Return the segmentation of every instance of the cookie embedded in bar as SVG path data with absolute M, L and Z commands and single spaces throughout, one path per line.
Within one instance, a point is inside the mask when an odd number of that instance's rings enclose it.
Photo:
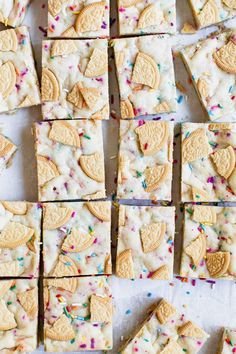
M 25 202 L 16 202 L 0 201 L 0 217 L 2 221 L 0 229 L 0 277 L 38 277 L 39 273 L 39 259 L 41 230 L 41 222 L 42 210 L 40 204 Z
M 59 120 L 51 122 L 35 123 L 35 129 L 36 153 L 38 176 L 38 193 L 40 201 L 49 201 L 64 200 L 83 199 L 88 200 L 104 198 L 106 196 L 105 187 L 105 181 L 104 158 L 103 145 L 102 126 L 100 121 L 88 120 L 79 120 L 75 121 L 67 120 Z
M 42 44 L 42 79 L 41 81 L 42 107 L 43 120 L 86 118 L 101 119 L 109 119 L 108 71 L 108 41 L 104 39 L 77 40 L 69 39 L 44 40 Z
M 4 24 L 5 26 L 18 27 L 21 25 L 24 20 L 26 14 L 31 1 L 32 0 L 20 0 L 18 1 L 13 1 L 1 2 L 0 7 L 0 22 Z
M 230 29 L 214 33 L 207 38 L 199 41 L 181 50 L 182 57 L 193 83 L 202 105 L 211 121 L 217 120 L 218 118 L 225 117 L 229 114 L 235 115 L 236 111 L 236 102 L 235 98 L 236 92 L 235 82 L 236 68 L 236 63 L 235 59 L 236 55 L 236 46 L 235 35 L 236 33 L 234 29 L 228 30 Z M 214 2 L 215 0 L 208 1 Z
M 142 1 L 131 1 L 117 0 L 118 4 L 119 26 L 119 31 L 120 35 L 152 34 L 163 33 L 169 33 L 174 34 L 176 31 L 176 0 L 157 0 L 159 1 L 148 0 L 144 2 Z
M 119 212 L 118 244 L 117 248 L 116 275 L 121 278 L 134 279 L 171 280 L 173 276 L 174 244 L 175 224 L 174 220 L 175 216 L 175 207 L 160 207 L 136 206 L 120 205 Z
M 111 254 L 111 202 L 107 201 L 98 202 L 93 201 L 89 202 L 48 203 L 43 205 L 43 242 L 44 274 L 45 277 L 54 277 L 59 278 L 67 276 L 77 276 L 92 275 L 111 274 L 111 266 L 109 269 Z
M 110 28 L 109 24 L 110 6 L 109 0 L 95 1 L 92 2 L 79 0 L 74 1 L 73 5 L 70 0 L 48 0 L 48 37 L 71 38 L 103 38 L 109 36 Z
M 236 329 L 230 328 L 224 328 L 221 340 L 217 353 L 220 354 L 227 354 L 233 352 L 235 347 L 236 347 Z
M 172 170 L 173 152 L 173 126 L 172 122 L 156 121 L 134 121 L 122 120 L 120 123 L 120 134 L 118 178 L 117 194 L 118 198 L 125 199 L 155 200 L 166 200 L 171 201 Z
M 68 278 L 56 279 L 44 279 L 45 306 L 44 315 L 44 346 L 46 352 L 70 351 L 77 352 L 92 350 L 111 350 L 113 345 L 112 340 L 112 314 L 113 316 L 112 302 L 111 283 L 109 278 L 104 276 L 97 277 Z
M 0 350 L 7 354 L 14 353 L 27 352 L 27 353 L 35 351 L 37 348 L 38 342 L 37 338 L 38 322 L 38 281 L 35 279 L 9 279 L 7 280 L 0 280 L 0 316 L 1 346 L 4 348 Z M 12 339 L 6 343 L 5 343 L 10 337 Z
M 162 35 L 148 35 L 150 36 L 116 39 L 113 40 L 113 45 L 115 57 L 117 75 L 119 87 L 121 118 L 126 119 L 153 114 L 169 113 L 176 111 L 176 94 L 173 61 L 170 43 L 168 36 Z M 152 42 L 152 46 L 148 45 Z
M 23 26 L 18 28 L 1 31 L 0 36 L 0 95 L 1 99 L 0 106 L 0 113 L 12 111 L 16 109 L 39 105 L 41 101 L 40 97 L 39 84 L 35 67 L 30 37 L 27 27 Z M 1 10 L 1 4 L 0 6 L 0 12 Z
M 11 161 L 14 155 L 17 150 L 17 146 L 8 138 L 1 134 L 0 135 L 0 173 L 1 173 L 7 168 Z
M 236 211 L 236 207 L 222 207 L 206 205 L 194 205 L 186 204 L 184 212 L 185 221 L 184 224 L 184 236 L 180 274 L 184 277 L 201 278 L 211 278 L 236 280 L 236 254 L 234 250 L 236 244 L 235 235 L 236 229 L 235 225 Z
M 209 337 L 209 335 L 201 328 L 196 324 L 189 320 L 170 303 L 166 299 L 162 299 L 157 304 L 153 304 L 151 308 L 147 312 L 146 318 L 136 331 L 134 335 L 131 335 L 127 341 L 122 346 L 119 350 L 119 353 L 124 354 L 130 354 L 137 351 L 141 353 L 147 352 L 149 353 L 156 352 L 162 354 L 180 354 L 188 350 L 189 353 L 194 354 L 199 352 Z M 157 336 L 157 332 L 165 334 Z M 147 341 L 147 335 L 149 339 Z
M 181 196 L 182 202 L 211 202 L 228 201 L 232 202 L 236 200 L 236 167 L 235 163 L 236 159 L 235 155 L 236 143 L 235 145 L 236 131 L 236 123 L 183 123 L 181 136 L 182 142 L 182 167 L 181 190 Z
M 219 1 L 215 0 L 203 0 L 197 1 L 193 0 L 189 0 L 190 5 L 194 16 L 195 21 L 199 29 L 202 28 L 217 24 L 233 17 L 236 15 L 236 2 L 233 0 L 223 0 Z

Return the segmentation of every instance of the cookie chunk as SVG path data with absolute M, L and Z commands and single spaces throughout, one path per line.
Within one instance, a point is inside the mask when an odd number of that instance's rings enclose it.
M 185 202 L 191 201 L 198 202 L 234 201 L 236 201 L 236 170 L 235 166 L 236 132 L 236 123 L 213 123 L 209 124 L 199 123 L 184 123 L 182 126 L 182 180 L 181 184 L 182 194 L 182 201 Z
M 236 1 L 234 0 L 189 0 L 190 5 L 197 25 L 199 29 L 224 21 L 236 15 Z
M 236 88 L 235 84 L 236 66 L 236 43 L 235 36 L 236 32 L 233 30 L 228 30 L 223 32 L 215 34 L 208 38 L 198 42 L 185 48 L 181 51 L 184 62 L 192 80 L 200 100 L 207 113 L 209 119 L 213 121 L 223 116 L 225 121 L 231 121 L 232 117 L 227 118 L 227 115 L 236 113 Z
M 68 200 L 79 199 L 100 199 L 105 197 L 105 182 L 104 159 L 102 130 L 101 121 L 87 120 L 68 121 L 64 120 L 62 121 L 44 122 L 35 124 L 35 137 L 36 153 L 38 173 L 38 192 L 40 201 Z
M 130 338 L 123 345 L 119 352 L 122 354 L 131 354 L 135 352 L 146 353 L 174 354 L 181 354 L 184 352 L 195 354 L 199 352 L 209 337 L 209 336 L 204 330 L 194 323 L 186 318 L 183 314 L 179 313 L 175 307 L 165 299 L 162 299 L 158 304 L 154 304 L 147 312 L 146 318 L 142 324 Z
M 16 202 L 0 201 L 0 217 L 1 221 L 0 232 L 0 277 L 38 277 L 39 273 L 39 259 L 41 230 L 41 206 L 35 203 L 21 202 Z
M 235 224 L 236 216 L 236 207 L 221 207 L 206 205 L 187 205 L 184 212 L 185 217 L 184 228 L 184 237 L 180 275 L 184 277 L 201 278 L 216 278 L 236 280 L 236 255 L 235 251 L 236 239 L 235 234 L 236 228 Z
M 149 0 L 145 1 L 129 0 L 118 0 L 119 29 L 120 35 L 147 34 L 168 33 L 172 34 L 176 32 L 176 0 Z
M 46 120 L 73 118 L 82 118 L 105 119 L 109 118 L 108 74 L 108 63 L 107 40 L 103 39 L 87 40 L 81 40 L 81 41 L 69 39 L 63 40 L 49 40 L 43 41 L 42 66 L 42 78 L 41 91 L 43 104 L 42 109 L 43 118 Z
M 38 310 L 38 290 L 37 281 L 33 279 L 10 279 L 8 280 L 0 280 L 0 329 L 1 333 L 0 348 L 0 352 L 5 354 L 16 353 L 26 353 L 33 352 L 37 347 Z
M 172 122 L 156 121 L 145 121 L 124 120 L 120 122 L 120 137 L 119 164 L 118 179 L 117 196 L 122 199 L 161 200 L 166 200 L 171 201 L 172 170 L 173 150 L 173 126 Z
M 108 350 L 112 349 L 112 297 L 110 283 L 110 279 L 104 276 L 92 277 L 52 279 L 44 280 L 44 344 L 46 352 L 54 352 L 65 351 L 78 352 L 92 350 Z
M 154 114 L 168 113 L 176 110 L 176 94 L 173 61 L 169 39 L 167 36 L 152 35 L 154 36 L 148 36 L 131 38 L 115 39 L 113 42 L 118 82 L 119 83 L 121 118 L 125 119 Z
M 90 202 L 84 203 L 80 202 L 74 203 L 61 203 L 51 204 L 53 203 L 44 204 L 43 209 L 43 245 L 44 267 L 44 276 L 60 277 L 67 276 L 86 275 L 107 274 L 111 274 L 111 239 L 110 235 L 111 221 L 111 202 Z
M 109 36 L 109 0 L 92 1 L 86 0 L 85 1 L 79 0 L 48 0 L 48 37 L 75 38 L 93 38 Z
M 8 1 L 1 1 L 0 6 L 0 22 L 4 24 L 6 26 L 17 27 L 21 25 L 24 19 L 29 6 L 31 0 L 20 0 L 16 1 L 10 0 L 6 0 Z
M 175 207 L 153 207 L 120 205 L 119 214 L 119 221 L 118 242 L 116 264 L 116 275 L 121 278 L 138 279 L 170 280 L 173 276 L 174 246 L 175 226 Z
M 230 354 L 234 352 L 236 347 L 236 329 L 225 328 L 223 334 L 219 349 L 218 348 L 217 354 Z
M 0 173 L 2 173 L 8 166 L 8 165 L 12 159 L 17 149 L 17 146 L 8 138 L 1 134 L 0 135 Z
M 25 26 L 14 29 L 10 29 L 0 32 L 0 112 L 6 112 L 21 108 L 28 107 L 40 104 L 40 97 L 39 86 L 32 50 L 30 38 L 28 29 Z

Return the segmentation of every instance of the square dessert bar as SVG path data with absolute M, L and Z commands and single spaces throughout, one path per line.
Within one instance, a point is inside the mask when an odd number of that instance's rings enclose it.
M 1 222 L 0 229 L 0 277 L 38 277 L 39 273 L 39 259 L 41 231 L 41 217 L 42 211 L 40 205 L 35 203 L 21 202 L 16 202 L 0 201 L 0 218 Z
M 168 280 L 172 279 L 173 275 L 174 247 L 175 225 L 175 207 L 160 207 L 136 206 L 120 205 L 119 212 L 119 224 L 116 269 L 116 275 L 121 278 L 135 279 L 147 279 L 145 278 L 164 280 Z
M 48 0 L 48 36 L 51 37 L 88 38 L 93 38 L 109 36 L 109 0 L 96 1 L 82 0 L 65 0 L 61 1 L 55 0 Z
M 51 279 L 44 280 L 44 344 L 46 352 L 57 352 L 61 351 L 66 352 L 73 352 L 101 350 L 108 350 L 112 349 L 112 297 L 110 283 L 110 278 L 103 276 L 95 277 Z
M 236 15 L 236 2 L 233 0 L 189 0 L 190 5 L 193 13 L 194 18 L 198 28 L 203 28 L 226 20 Z
M 32 50 L 29 33 L 28 29 L 25 26 L 14 29 L 10 29 L 0 32 L 0 109 L 0 113 L 10 111 L 19 108 L 27 107 L 40 104 L 40 97 L 39 86 Z
M 0 173 L 1 173 L 6 169 L 17 149 L 17 146 L 8 138 L 1 134 L 0 135 Z
M 146 115 L 172 112 L 176 110 L 176 94 L 173 61 L 169 37 L 165 36 L 154 35 L 152 36 L 147 36 L 131 38 L 115 39 L 113 42 L 118 82 L 119 83 L 121 116 L 123 119 Z
M 236 52 L 236 32 L 232 30 L 228 30 L 217 34 L 213 34 L 211 37 L 207 38 L 185 48 L 181 51 L 183 59 L 192 79 L 194 85 L 200 100 L 208 115 L 210 120 L 215 120 L 228 114 L 236 114 L 236 87 L 235 83 L 236 75 L 236 64 L 235 60 Z
M 176 0 L 149 0 L 145 1 L 129 0 L 118 0 L 119 27 L 119 31 L 120 35 L 145 34 L 168 33 L 176 33 Z
M 42 108 L 43 118 L 46 120 L 71 118 L 82 118 L 105 119 L 109 118 L 108 74 L 108 51 L 107 40 L 103 39 L 87 40 L 74 40 L 68 39 L 66 40 L 49 40 L 43 41 L 42 64 L 42 99 L 43 103 Z
M 184 277 L 201 278 L 216 278 L 236 280 L 236 207 L 221 207 L 205 205 L 186 205 L 184 213 L 184 236 L 182 256 L 180 275 Z
M 0 353 L 4 354 L 33 352 L 37 347 L 38 312 L 38 288 L 36 279 L 13 279 L 9 280 L 0 280 L 0 330 L 1 334 L 0 339 Z
M 201 328 L 191 321 L 186 319 L 185 315 L 178 312 L 176 308 L 166 300 L 162 299 L 158 304 L 154 304 L 147 312 L 147 317 L 140 327 L 137 330 L 127 341 L 122 347 L 119 352 L 119 354 L 131 354 L 135 352 L 142 353 L 174 354 L 182 354 L 184 353 L 195 354 L 199 352 L 209 337 L 209 335 Z
M 85 203 L 81 202 L 73 203 L 48 203 L 43 205 L 43 245 L 44 267 L 44 276 L 60 277 L 69 276 L 107 274 L 112 274 L 111 263 L 111 202 L 105 201 L 99 202 L 89 202 Z
M 230 354 L 236 352 L 236 329 L 225 328 L 224 331 L 220 345 L 219 350 L 218 348 L 217 354 Z
M 124 120 L 120 122 L 120 139 L 119 162 L 117 196 L 122 199 L 163 200 L 171 201 L 172 170 L 173 148 L 173 131 L 174 127 L 172 122 L 156 121 L 146 121 Z
M 20 26 L 23 21 L 31 0 L 16 0 L 18 1 L 12 0 L 2 0 L 0 4 L 0 22 L 5 24 L 5 26 L 17 27 Z
M 208 124 L 200 123 L 184 123 L 182 126 L 182 180 L 181 184 L 182 194 L 182 202 L 186 202 L 190 201 L 199 202 L 232 201 L 236 201 L 236 170 L 235 166 L 236 140 L 236 123 L 212 123 Z
M 35 139 L 38 176 L 38 193 L 40 201 L 70 200 L 77 199 L 99 199 L 105 197 L 105 182 L 104 159 L 102 130 L 101 121 L 87 120 L 66 121 L 41 122 L 35 124 Z

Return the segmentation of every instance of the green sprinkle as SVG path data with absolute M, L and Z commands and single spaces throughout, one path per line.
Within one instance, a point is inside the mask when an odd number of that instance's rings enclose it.
M 141 177 L 143 175 L 142 172 L 138 171 L 136 171 L 136 173 L 137 177 Z
M 75 341 L 75 338 L 73 338 L 70 342 L 72 345 Z
M 16 285 L 12 285 L 14 286 L 10 287 L 10 290 L 13 291 L 16 287 Z
M 11 305 L 12 303 L 13 302 L 9 301 L 8 300 L 7 305 Z
M 85 134 L 83 134 L 83 137 L 89 140 L 91 140 L 91 137 Z
M 186 210 L 191 216 L 193 214 L 193 210 L 189 208 L 187 208 Z
M 65 306 L 63 310 L 65 315 L 69 318 L 71 318 L 71 316 L 67 310 Z

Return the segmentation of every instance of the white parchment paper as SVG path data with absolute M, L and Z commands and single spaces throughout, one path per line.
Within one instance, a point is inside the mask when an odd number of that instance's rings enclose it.
M 223 326 L 236 327 L 236 283 L 227 281 L 218 281 L 214 284 L 198 279 L 195 284 L 189 280 L 187 284 L 176 278 L 171 282 L 165 282 L 146 280 L 131 281 L 118 279 L 113 276 L 114 314 L 114 348 L 110 353 L 117 353 L 122 340 L 130 335 L 135 328 L 139 321 L 143 320 L 147 308 L 162 297 L 166 297 L 170 301 L 183 313 L 204 328 L 211 336 L 201 353 L 215 354 Z M 37 201 L 36 165 L 34 155 L 34 143 L 31 131 L 33 122 L 41 119 L 41 113 L 40 106 L 27 109 L 23 109 L 11 115 L 0 115 L 0 130 L 20 147 L 10 167 L 0 177 L 0 199 Z M 179 165 L 180 155 L 179 147 L 180 139 L 178 135 L 179 131 L 179 123 L 185 121 L 203 122 L 207 120 L 181 60 L 175 55 L 175 65 L 176 81 L 182 84 L 186 88 L 186 93 L 178 91 L 178 110 L 177 114 L 164 115 L 163 119 L 174 120 L 175 124 L 174 180 L 173 185 L 173 203 L 177 208 L 175 255 L 175 273 L 178 274 L 182 235 L 182 214 L 179 201 L 180 197 L 179 193 L 180 185 Z M 107 191 L 109 196 L 115 193 L 115 185 L 118 145 L 118 133 L 119 123 L 117 118 L 119 115 L 117 86 L 111 50 L 110 94 L 112 103 L 112 118 L 107 122 L 103 122 L 106 163 L 106 175 Z M 41 42 L 44 38 L 47 22 L 47 0 L 33 0 L 24 23 L 29 26 L 39 75 L 41 71 Z M 171 38 L 174 50 L 194 42 L 219 28 L 216 25 L 192 35 L 177 35 Z M 187 0 L 177 0 L 178 31 L 182 28 L 184 22 L 193 22 Z M 117 36 L 116 0 L 111 0 L 112 16 L 112 36 Z M 116 227 L 117 213 L 114 207 L 113 216 L 113 237 L 112 248 L 115 255 L 117 231 Z M 236 19 L 226 22 L 227 27 L 236 26 Z M 236 116 L 224 117 L 224 121 L 236 119 Z M 42 345 L 37 352 L 43 351 Z M 42 318 L 40 318 L 40 326 L 42 323 Z

